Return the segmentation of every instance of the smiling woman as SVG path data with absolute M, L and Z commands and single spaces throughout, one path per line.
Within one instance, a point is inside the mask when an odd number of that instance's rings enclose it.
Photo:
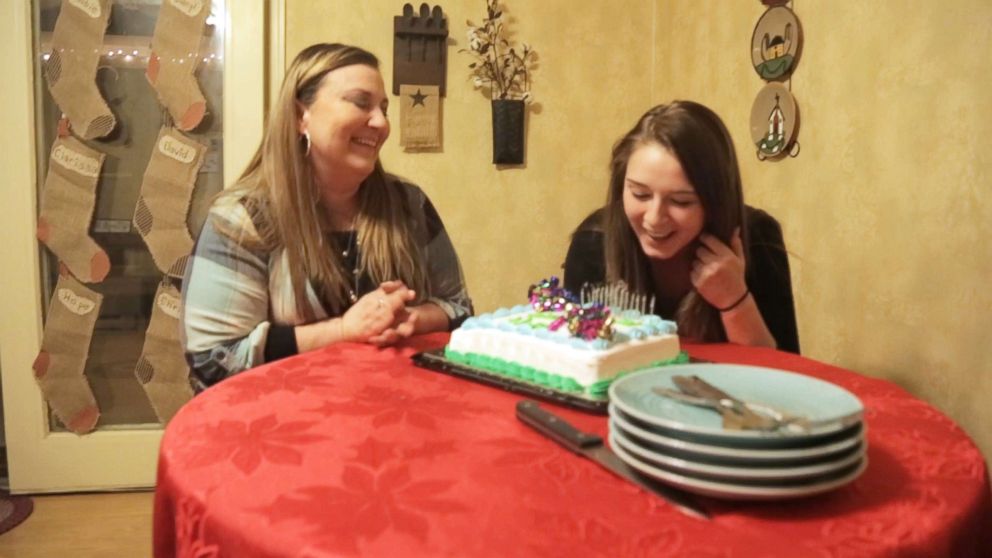
M 184 348 L 196 378 L 205 386 L 259 364 L 341 341 L 364 342 L 380 346 L 391 345 L 413 334 L 452 329 L 472 312 L 458 259 L 437 212 L 421 188 L 383 172 L 378 151 L 389 136 L 388 101 L 376 57 L 363 49 L 339 44 L 316 44 L 301 51 L 288 70 L 259 149 L 237 183 L 216 200 L 199 237 L 184 280 L 182 326 Z
M 699 341 L 729 341 L 747 345 L 770 346 L 798 353 L 799 347 L 787 256 L 779 224 L 765 212 L 744 205 L 741 181 L 733 143 L 721 119 L 707 107 L 690 101 L 676 101 L 650 109 L 614 147 L 606 206 L 587 217 L 574 233 L 565 264 L 565 287 L 577 293 L 585 283 L 624 281 L 636 292 L 653 295 L 656 301 L 655 314 L 678 322 L 680 335 Z
M 362 181 L 373 172 L 378 156 L 379 148 L 389 136 L 390 126 L 386 115 L 388 104 L 381 75 L 374 67 L 362 64 L 354 64 L 329 72 L 311 98 L 301 98 L 302 114 L 299 120 L 300 132 L 310 144 L 309 157 L 313 165 L 316 181 L 321 185 L 320 192 L 331 212 L 332 226 L 347 228 L 351 223 L 348 215 L 355 213 L 355 192 Z
M 667 149 L 656 143 L 648 143 L 630 153 L 623 192 L 623 207 L 632 229 L 644 253 L 650 258 L 660 260 L 673 258 L 703 231 L 704 212 L 698 196 L 677 158 Z

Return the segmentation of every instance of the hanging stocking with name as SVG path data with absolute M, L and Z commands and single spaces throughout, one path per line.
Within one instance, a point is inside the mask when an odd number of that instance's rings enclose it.
M 94 428 L 100 415 L 95 398 L 84 373 L 93 332 L 102 302 L 103 297 L 67 275 L 61 275 L 55 287 L 46 320 L 41 349 L 33 365 L 35 377 L 48 404 L 62 423 L 70 430 L 78 434 L 86 433 Z
M 180 292 L 172 285 L 164 281 L 159 287 L 154 298 L 151 318 L 146 333 L 141 356 L 135 368 L 135 374 L 142 385 L 156 414 L 161 422 L 166 425 L 179 408 L 194 396 L 189 380 L 189 369 L 184 357 L 179 335 Z
M 184 131 L 192 130 L 201 122 L 206 112 L 206 103 L 198 85 L 194 72 L 200 59 L 199 50 L 205 24 L 211 5 L 209 0 L 163 0 L 152 39 L 151 52 L 146 73 L 147 78 L 158 94 L 159 100 L 168 110 L 177 128 Z
M 57 138 L 53 144 L 38 217 L 37 236 L 66 266 L 73 275 L 80 280 L 89 283 L 102 281 L 111 269 L 108 254 L 88 235 L 96 200 L 96 188 L 105 155 L 88 147 L 73 137 Z
M 207 148 L 171 128 L 163 127 L 153 147 L 153 152 L 145 172 L 133 219 L 134 223 L 147 246 L 159 270 L 173 277 L 182 277 L 193 243 L 187 224 L 187 220 L 193 189 Z
M 85 139 L 99 138 L 108 135 L 116 125 L 116 120 L 96 86 L 96 73 L 111 9 L 111 0 L 64 0 L 51 39 L 52 50 L 44 67 L 49 89 L 58 106 L 66 115 L 74 131 Z

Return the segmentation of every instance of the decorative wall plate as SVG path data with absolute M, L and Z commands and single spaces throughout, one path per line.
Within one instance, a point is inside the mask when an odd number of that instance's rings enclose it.
M 796 66 L 801 49 L 802 37 L 800 24 L 794 13 L 788 7 L 778 6 L 767 10 L 756 24 L 751 41 L 751 55 L 753 67 L 762 79 L 769 81 L 786 79 Z
M 757 157 L 762 160 L 788 154 L 794 156 L 798 154 L 798 143 L 794 142 L 798 126 L 798 112 L 795 100 L 787 88 L 779 83 L 769 83 L 764 86 L 755 99 L 751 111 L 750 124 L 752 139 L 757 148 Z

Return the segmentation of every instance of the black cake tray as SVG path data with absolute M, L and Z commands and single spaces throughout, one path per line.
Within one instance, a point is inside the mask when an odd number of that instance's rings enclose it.
M 444 355 L 444 348 L 416 353 L 411 357 L 414 364 L 420 367 L 481 383 L 515 393 L 595 414 L 608 415 L 608 394 L 597 396 L 581 393 L 562 391 L 540 384 L 491 372 L 448 360 Z

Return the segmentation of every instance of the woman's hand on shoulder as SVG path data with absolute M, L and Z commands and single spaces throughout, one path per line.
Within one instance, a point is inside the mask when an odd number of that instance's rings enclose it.
M 717 308 L 727 308 L 739 300 L 748 291 L 745 279 L 745 260 L 739 227 L 731 237 L 729 246 L 711 234 L 704 233 L 699 236 L 700 245 L 697 249 L 690 274 L 690 278 L 694 287 L 707 302 Z
M 416 299 L 416 293 L 401 281 L 389 281 L 381 284 L 379 288 L 362 296 L 342 317 L 342 331 L 344 338 L 355 341 L 372 343 L 378 345 L 390 344 L 412 334 L 415 328 L 416 317 L 406 309 L 406 304 Z

